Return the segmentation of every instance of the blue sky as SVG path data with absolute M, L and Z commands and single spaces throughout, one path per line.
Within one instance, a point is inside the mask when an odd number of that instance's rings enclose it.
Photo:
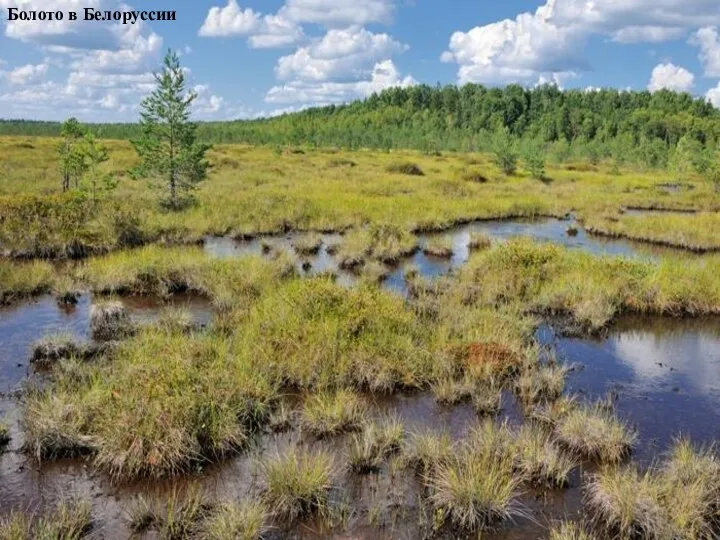
M 0 117 L 60 120 L 72 115 L 87 121 L 133 121 L 138 117 L 137 103 L 152 87 L 152 75 L 168 47 L 180 52 L 190 83 L 198 94 L 194 115 L 201 119 L 228 119 L 264 116 L 320 104 L 346 102 L 392 86 L 476 82 L 488 85 L 518 83 L 529 87 L 551 81 L 561 87 L 589 89 L 601 87 L 688 91 L 720 105 L 720 8 L 717 0 L 555 0 L 485 2 L 466 0 L 192 0 L 128 0 L 85 0 L 0 0 Z M 80 5 L 103 10 L 175 10 L 177 20 L 124 25 L 113 22 L 89 21 L 8 21 L 8 9 L 71 11 Z

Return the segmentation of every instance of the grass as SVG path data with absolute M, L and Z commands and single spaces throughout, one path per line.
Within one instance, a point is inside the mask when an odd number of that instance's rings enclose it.
M 266 504 L 280 516 L 291 521 L 308 517 L 315 514 L 328 515 L 330 502 L 330 492 L 333 486 L 334 465 L 331 456 L 322 452 L 312 453 L 295 448 L 291 448 L 284 453 L 264 458 L 259 464 L 260 473 L 265 485 L 263 497 Z
M 107 300 L 94 303 L 91 308 L 90 313 L 90 330 L 94 340 L 108 341 L 122 339 L 134 333 L 135 329 L 130 317 L 128 310 L 122 302 L 118 300 Z
M 535 484 L 553 487 L 561 487 L 567 485 L 569 476 L 576 465 L 574 459 L 566 454 L 544 429 L 528 424 L 516 432 L 513 447 L 513 454 L 516 469 L 526 478 Z
M 10 540 L 41 539 L 78 540 L 89 535 L 93 527 L 90 510 L 90 505 L 86 502 L 81 502 L 68 499 L 62 499 L 51 509 L 44 513 L 33 513 L 14 511 L 0 520 L 0 538 Z
M 555 524 L 550 528 L 549 540 L 595 540 L 596 537 L 592 534 L 588 532 L 585 525 L 581 523 L 567 522 L 563 521 Z
M 399 162 L 390 164 L 386 167 L 386 171 L 393 174 L 400 174 L 414 176 L 424 176 L 424 173 L 420 167 L 420 166 L 415 163 L 409 162 Z
M 487 441 L 481 446 L 467 444 L 446 461 L 437 464 L 429 478 L 428 483 L 431 491 L 430 500 L 443 519 L 457 529 L 469 531 L 482 530 L 523 514 L 518 500 L 521 477 L 515 473 L 513 461 L 504 449 L 493 446 L 496 441 Z
M 451 258 L 453 254 L 452 238 L 447 237 L 433 237 L 425 244 L 423 251 L 426 255 L 439 258 Z
M 516 390 L 520 398 L 524 403 L 529 405 L 538 403 L 542 401 L 554 401 L 560 397 L 565 387 L 565 381 L 568 371 L 566 367 L 558 365 L 554 363 L 532 366 L 521 373 L 516 382 Z
M 0 259 L 0 305 L 9 304 L 29 296 L 50 292 L 55 282 L 56 277 L 52 266 L 46 262 L 40 261 L 35 261 L 27 263 L 18 263 Z
M 487 234 L 479 232 L 471 232 L 470 237 L 468 243 L 468 248 L 471 250 L 478 250 L 490 248 L 492 244 L 492 240 Z
M 318 437 L 330 436 L 359 429 L 364 419 L 365 407 L 362 401 L 357 395 L 345 390 L 333 393 L 323 392 L 306 398 L 303 408 L 301 418 L 302 429 Z
M 311 233 L 307 235 L 301 235 L 296 238 L 293 243 L 293 247 L 298 254 L 304 256 L 317 254 L 319 252 L 323 242 L 322 237 L 318 234 Z
M 423 476 L 427 477 L 440 465 L 447 462 L 454 453 L 454 446 L 451 437 L 446 433 L 438 434 L 428 430 L 424 430 L 410 433 L 404 444 L 402 452 L 403 458 L 407 466 L 415 470 Z
M 84 356 L 86 348 L 73 334 L 61 332 L 47 335 L 35 341 L 32 345 L 32 350 L 31 361 L 37 365 L 46 366 L 51 365 L 62 358 L 79 357 Z
M 349 458 L 351 470 L 357 473 L 364 474 L 379 471 L 385 458 L 399 451 L 402 447 L 405 430 L 403 425 L 397 417 L 388 417 L 378 421 L 366 424 L 360 434 L 354 435 L 350 443 Z
M 205 521 L 202 527 L 202 537 L 215 540 L 256 540 L 262 538 L 269 529 L 268 522 L 269 512 L 264 505 L 256 501 L 245 500 L 238 503 L 224 503 L 217 507 Z
M 604 469 L 591 480 L 587 489 L 586 504 L 593 514 L 596 522 L 610 530 L 618 533 L 620 537 L 668 538 L 668 527 L 660 501 L 662 488 L 656 478 L 649 472 L 641 473 L 632 467 L 620 468 L 610 467 Z
M 9 426 L 4 420 L 0 420 L 0 449 L 4 449 L 9 443 L 11 439 L 9 432 Z
M 581 456 L 598 460 L 604 463 L 617 463 L 628 456 L 637 439 L 636 434 L 632 432 L 600 403 L 593 406 L 584 406 L 570 411 L 555 427 L 555 434 L 559 442 L 567 448 Z
M 130 528 L 135 534 L 141 534 L 151 530 L 155 530 L 159 538 L 165 540 L 178 540 L 194 537 L 202 530 L 203 522 L 211 516 L 211 507 L 206 501 L 204 492 L 195 486 L 191 485 L 185 489 L 174 489 L 162 502 L 156 501 L 148 502 L 144 497 L 140 496 L 135 500 L 128 510 L 128 520 Z

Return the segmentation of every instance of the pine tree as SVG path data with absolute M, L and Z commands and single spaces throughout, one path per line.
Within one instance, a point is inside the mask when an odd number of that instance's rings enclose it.
M 85 136 L 82 149 L 84 164 L 83 184 L 82 187 L 83 191 L 89 192 L 92 202 L 95 203 L 105 194 L 113 190 L 117 185 L 117 181 L 111 174 L 101 171 L 100 166 L 105 162 L 109 160 L 109 156 L 107 147 L 97 141 L 95 137 L 92 133 L 88 132 Z
M 62 181 L 62 188 L 63 192 L 68 191 L 71 186 L 71 180 L 74 179 L 76 189 L 78 186 L 79 179 L 84 172 L 84 164 L 80 142 L 85 134 L 85 130 L 75 117 L 67 119 L 62 125 L 61 130 L 62 140 L 58 147 L 58 151 Z
M 510 175 L 514 174 L 517 168 L 517 161 L 518 159 L 515 142 L 510 135 L 507 128 L 503 128 L 497 135 L 494 140 L 493 149 L 496 164 L 506 175 Z
M 197 141 L 196 136 L 197 125 L 190 121 L 190 108 L 197 95 L 193 91 L 187 92 L 184 72 L 181 68 L 177 54 L 168 50 L 161 72 L 154 75 L 158 87 L 141 102 L 141 126 L 142 134 L 139 139 L 131 141 L 141 160 L 140 166 L 133 172 L 135 177 L 159 177 L 167 194 L 167 206 L 177 210 L 191 199 L 190 191 L 196 188 L 197 184 L 206 178 L 208 166 L 205 156 L 210 146 Z

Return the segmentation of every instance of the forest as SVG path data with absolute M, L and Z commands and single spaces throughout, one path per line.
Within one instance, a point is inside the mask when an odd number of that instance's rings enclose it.
M 393 88 L 346 105 L 320 107 L 263 119 L 199 123 L 198 137 L 205 142 L 324 147 L 391 149 L 415 149 L 430 153 L 441 151 L 492 151 L 498 133 L 505 132 L 522 146 L 541 145 L 544 152 L 559 163 L 577 157 L 597 161 L 610 158 L 618 164 L 631 163 L 648 168 L 664 168 L 671 164 L 679 144 L 681 153 L 690 153 L 697 172 L 703 173 L 713 166 L 720 140 L 720 112 L 704 99 L 665 90 L 653 93 L 610 89 L 594 90 L 561 90 L 551 84 L 530 89 L 515 85 L 499 88 L 488 88 L 473 83 L 460 87 L 419 85 L 407 88 Z M 55 136 L 60 135 L 61 123 L 6 120 L 0 122 L 0 135 Z M 136 136 L 139 130 L 135 123 L 121 124 L 94 124 L 92 130 L 98 138 L 127 139 Z

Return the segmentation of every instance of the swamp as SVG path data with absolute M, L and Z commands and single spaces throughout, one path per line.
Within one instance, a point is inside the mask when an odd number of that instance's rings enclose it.
M 716 538 L 719 531 L 720 467 L 716 450 L 720 412 L 720 202 L 712 183 L 694 177 L 690 189 L 668 190 L 673 174 L 602 163 L 590 168 L 549 163 L 543 182 L 521 169 L 508 176 L 484 153 L 309 149 L 219 144 L 208 152 L 210 169 L 191 206 L 171 211 L 158 207 L 150 189 L 124 176 L 137 159 L 126 141 L 106 141 L 112 157 L 103 167 L 120 179 L 116 191 L 99 202 L 55 192 L 55 138 L 0 137 L 0 249 L 0 373 L 3 452 L 0 456 L 0 538 L 458 538 L 526 539 L 633 538 Z

